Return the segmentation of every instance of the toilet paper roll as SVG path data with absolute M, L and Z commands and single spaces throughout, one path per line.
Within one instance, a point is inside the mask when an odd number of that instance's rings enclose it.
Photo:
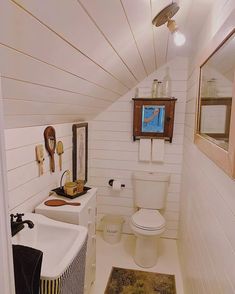
M 121 182 L 118 180 L 114 180 L 112 186 L 113 190 L 116 191 L 120 191 L 121 189 Z

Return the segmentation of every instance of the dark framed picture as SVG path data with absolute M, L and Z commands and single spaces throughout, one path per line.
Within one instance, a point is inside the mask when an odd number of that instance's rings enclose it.
M 88 158 L 88 123 L 82 123 L 78 124 L 74 124 L 72 127 L 73 137 L 73 181 L 80 180 L 84 180 L 84 183 L 88 182 L 87 181 Z
M 133 137 L 134 141 L 138 139 L 144 138 L 148 138 L 152 139 L 156 138 L 163 139 L 172 142 L 173 134 L 174 121 L 175 103 L 178 100 L 174 98 L 133 98 L 134 104 L 133 127 Z

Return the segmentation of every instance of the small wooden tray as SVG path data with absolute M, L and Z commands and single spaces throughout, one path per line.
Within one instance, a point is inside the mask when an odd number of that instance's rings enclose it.
M 84 186 L 84 190 L 82 192 L 78 193 L 73 196 L 68 195 L 65 193 L 63 187 L 62 189 L 59 187 L 51 190 L 53 191 L 57 194 L 64 197 L 68 198 L 73 199 L 77 197 L 81 196 L 87 193 L 87 191 L 91 189 L 92 188 L 88 187 Z

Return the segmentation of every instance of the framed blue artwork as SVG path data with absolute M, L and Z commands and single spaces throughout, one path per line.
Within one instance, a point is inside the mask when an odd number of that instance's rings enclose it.
M 165 111 L 165 106 L 149 105 L 143 105 L 142 110 L 142 132 L 152 132 L 163 133 L 164 131 Z
M 133 127 L 133 137 L 134 141 L 141 138 L 163 138 L 171 142 L 173 137 L 174 120 L 175 102 L 178 100 L 174 98 L 133 98 L 134 104 Z

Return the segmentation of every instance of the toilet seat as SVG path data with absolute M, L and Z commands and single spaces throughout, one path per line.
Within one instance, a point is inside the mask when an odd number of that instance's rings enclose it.
M 140 229 L 150 231 L 155 231 L 162 230 L 165 226 L 165 220 L 163 216 L 158 212 L 160 211 L 149 209 L 140 209 L 132 216 L 131 221 L 134 226 Z

